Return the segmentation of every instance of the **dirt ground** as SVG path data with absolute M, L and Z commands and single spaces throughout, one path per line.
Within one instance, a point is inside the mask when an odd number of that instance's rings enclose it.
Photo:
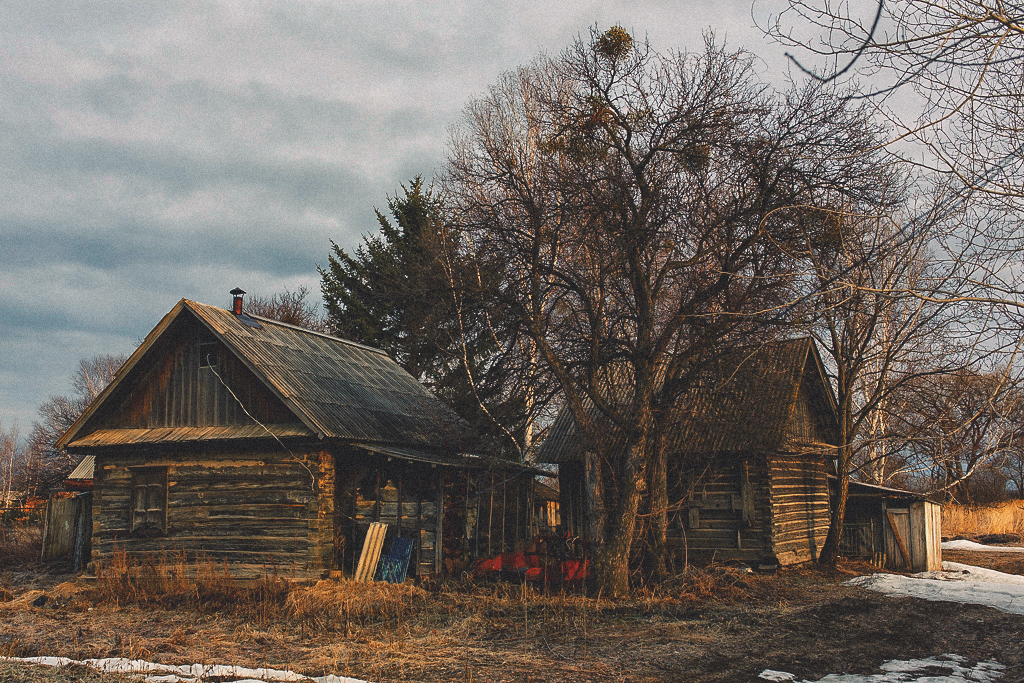
M 993 659 L 1008 667 L 1000 683 L 1024 682 L 1024 616 L 1004 614 L 992 608 L 890 597 L 842 585 L 851 575 L 872 571 L 871 567 L 848 565 L 838 571 L 798 569 L 760 577 L 721 570 L 619 601 L 540 591 L 508 584 L 442 586 L 405 595 L 403 608 L 378 616 L 342 619 L 242 616 L 229 611 L 115 604 L 98 596 L 95 587 L 69 576 L 7 571 L 0 580 L 10 599 L 0 603 L 0 656 L 130 657 L 174 664 L 209 663 L 288 669 L 309 675 L 340 674 L 372 681 L 631 681 L 754 682 L 764 668 L 787 671 L 811 682 L 831 673 L 873 673 L 886 660 L 954 653 L 976 661 Z M 37 668 L 0 664 L 0 681 L 115 683 L 123 678 L 75 670 L 45 672 Z M 946 552 L 945 559 L 1024 575 L 1024 553 Z

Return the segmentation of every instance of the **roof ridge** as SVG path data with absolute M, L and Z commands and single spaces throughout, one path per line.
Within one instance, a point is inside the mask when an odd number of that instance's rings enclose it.
M 249 317 L 262 322 L 342 343 L 351 346 L 390 357 L 388 353 L 382 349 L 307 328 L 273 319 L 247 313 Z M 219 311 L 234 315 L 231 311 L 207 304 L 187 299 L 183 299 L 187 304 L 194 305 Z

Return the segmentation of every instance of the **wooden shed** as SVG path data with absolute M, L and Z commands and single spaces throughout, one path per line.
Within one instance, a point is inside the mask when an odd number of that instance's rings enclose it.
M 830 503 L 827 479 L 838 433 L 835 400 L 813 340 L 800 338 L 729 350 L 703 368 L 691 386 L 678 400 L 677 420 L 669 436 L 669 556 L 676 568 L 693 561 L 737 561 L 756 566 L 788 565 L 815 560 L 828 532 Z M 540 448 L 540 461 L 559 464 L 561 520 L 568 532 L 594 543 L 599 538 L 600 496 L 594 493 L 600 481 L 600 459 L 580 449 L 583 440 L 569 411 L 562 411 L 550 431 L 550 436 Z
M 103 562 L 119 547 L 134 556 L 153 558 L 167 551 L 185 551 L 189 557 L 227 563 L 235 576 L 246 577 L 272 572 L 309 579 L 334 568 L 351 573 L 370 522 L 387 522 L 389 535 L 414 539 L 409 574 L 420 577 L 463 566 L 478 553 L 521 549 L 530 539 L 534 469 L 465 452 L 461 421 L 382 350 L 241 312 L 240 296 L 232 312 L 183 299 L 160 321 L 107 387 L 56 445 L 72 452 L 93 454 L 92 550 L 94 559 Z
M 86 456 L 81 460 L 64 481 L 61 489 L 52 493 L 47 502 L 44 522 L 41 558 L 44 562 L 66 561 L 71 571 L 79 571 L 91 558 L 92 483 L 94 467 L 94 457 Z
M 901 571 L 921 572 L 941 570 L 941 505 L 923 495 L 903 490 L 851 481 L 849 487 L 844 528 L 840 551 L 843 556 L 870 560 L 878 566 Z

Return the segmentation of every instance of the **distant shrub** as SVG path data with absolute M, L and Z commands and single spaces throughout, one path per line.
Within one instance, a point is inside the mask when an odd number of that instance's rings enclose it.
M 37 520 L 29 520 L 20 516 L 16 518 L 12 514 L 0 526 L 0 568 L 6 569 L 31 565 L 39 562 L 42 549 L 42 523 Z

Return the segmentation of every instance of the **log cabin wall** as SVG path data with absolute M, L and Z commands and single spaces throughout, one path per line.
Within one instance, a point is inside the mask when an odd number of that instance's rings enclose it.
M 816 560 L 828 532 L 830 507 L 825 460 L 820 454 L 812 453 L 795 454 L 776 454 L 769 457 L 769 469 L 771 498 L 772 550 L 780 565 L 785 565 Z
M 669 499 L 677 501 L 670 512 L 667 539 L 669 560 L 673 569 L 680 570 L 687 562 L 736 561 L 751 563 L 763 562 L 770 554 L 770 507 L 768 491 L 768 477 L 763 456 L 753 455 L 742 457 L 735 454 L 718 454 L 706 462 L 698 481 L 679 484 Z M 692 486 L 692 493 L 686 490 Z
M 172 452 L 152 451 L 134 454 L 97 454 L 94 479 L 93 558 L 107 562 L 117 547 L 139 560 L 158 560 L 161 553 L 186 550 L 189 558 L 229 563 L 231 573 L 241 579 L 274 571 L 285 577 L 317 577 L 332 551 L 330 518 L 320 512 L 323 499 L 331 494 L 332 478 L 315 476 L 324 472 L 321 453 L 291 455 L 277 451 L 226 450 L 222 451 L 176 449 Z M 150 493 L 143 502 L 140 483 L 145 481 Z M 165 481 L 165 499 L 159 497 L 161 480 Z

